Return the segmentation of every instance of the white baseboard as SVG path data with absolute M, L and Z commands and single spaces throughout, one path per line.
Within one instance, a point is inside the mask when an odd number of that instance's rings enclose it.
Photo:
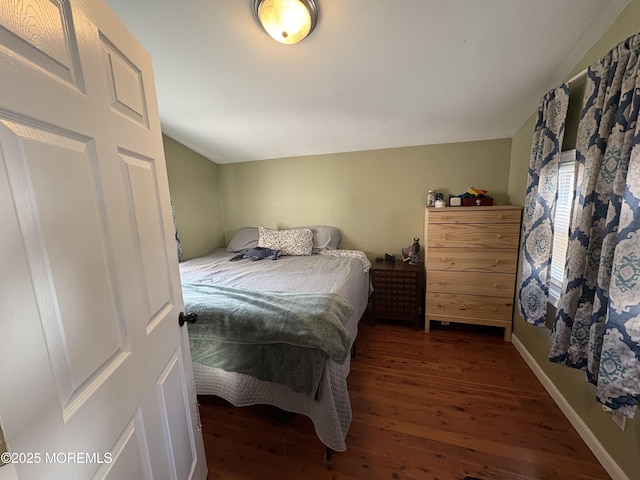
M 614 480 L 629 480 L 629 478 L 603 447 L 597 438 L 581 418 L 538 364 L 515 335 L 512 335 L 512 343 L 516 349 L 539 380 L 549 394 L 604 468 Z

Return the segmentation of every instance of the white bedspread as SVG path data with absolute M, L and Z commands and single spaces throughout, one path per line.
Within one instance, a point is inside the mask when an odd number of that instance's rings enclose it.
M 341 295 L 356 308 L 346 326 L 354 342 L 357 334 L 359 320 L 366 309 L 369 290 L 369 276 L 357 258 L 318 255 L 281 257 L 277 260 L 252 261 L 248 259 L 229 261 L 232 255 L 223 249 L 218 249 L 205 256 L 180 263 L 182 283 L 198 283 L 254 290 L 298 292 L 332 292 Z M 245 406 L 255 404 L 270 404 L 287 411 L 306 415 L 313 421 L 318 438 L 328 447 L 336 451 L 344 451 L 346 447 L 345 439 L 350 425 L 352 415 L 346 380 L 350 369 L 350 358 L 341 366 L 329 359 L 321 381 L 318 400 L 312 400 L 305 394 L 295 392 L 285 385 L 261 381 L 246 375 L 229 372 L 194 362 L 194 371 L 197 393 L 217 395 L 237 406 Z

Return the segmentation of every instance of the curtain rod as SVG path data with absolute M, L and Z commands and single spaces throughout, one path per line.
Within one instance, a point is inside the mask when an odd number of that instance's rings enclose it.
M 570 84 L 574 82 L 580 78 L 586 75 L 588 68 L 588 67 L 578 73 L 568 80 L 563 83 Z

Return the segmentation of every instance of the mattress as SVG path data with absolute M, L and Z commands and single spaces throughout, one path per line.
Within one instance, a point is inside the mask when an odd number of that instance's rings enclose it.
M 354 311 L 345 326 L 353 342 L 357 335 L 359 321 L 367 306 L 369 291 L 369 275 L 360 260 L 350 257 L 317 255 L 303 256 L 286 256 L 273 260 L 253 261 L 249 259 L 230 261 L 232 254 L 223 249 L 217 249 L 204 256 L 180 263 L 181 278 L 183 283 L 214 285 L 250 290 L 313 293 L 331 292 L 340 295 L 354 306 Z M 335 451 L 346 451 L 346 438 L 352 415 L 347 385 L 350 363 L 348 359 L 341 365 L 328 358 L 316 400 L 281 384 L 262 381 L 247 375 L 226 371 L 194 362 L 194 373 L 197 393 L 201 395 L 216 395 L 239 407 L 257 404 L 269 404 L 284 410 L 308 416 L 313 422 L 317 436 L 325 445 Z

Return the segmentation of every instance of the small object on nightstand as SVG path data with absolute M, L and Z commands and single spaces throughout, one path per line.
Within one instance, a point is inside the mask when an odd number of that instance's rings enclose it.
M 394 263 L 395 263 L 395 255 L 390 253 L 385 253 L 384 256 L 385 262 Z
M 409 262 L 410 265 L 416 265 L 419 263 L 420 259 L 419 255 L 420 251 L 419 237 L 414 237 L 413 243 L 406 246 L 402 248 L 402 262 Z
M 419 238 L 415 237 L 413 242 L 411 259 L 409 263 L 412 265 L 417 265 L 419 262 L 419 255 L 420 249 Z
M 383 261 L 383 257 L 378 256 L 378 257 L 375 258 L 376 263 L 377 262 L 381 262 Z

